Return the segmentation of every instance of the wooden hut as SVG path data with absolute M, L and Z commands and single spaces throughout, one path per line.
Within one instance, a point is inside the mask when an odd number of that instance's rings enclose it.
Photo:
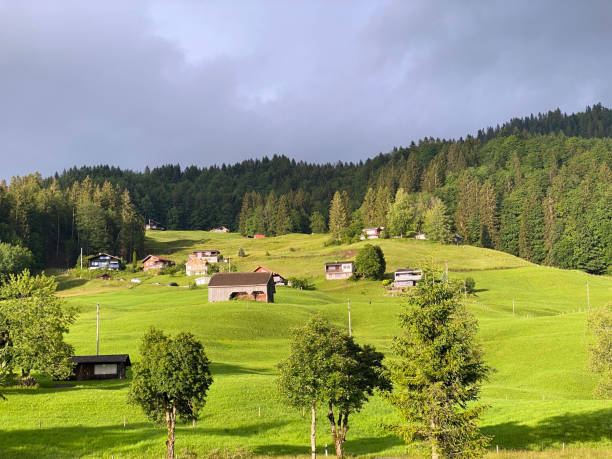
M 115 379 L 124 379 L 126 376 L 126 367 L 131 366 L 130 358 L 128 354 L 118 354 L 116 355 L 101 355 L 75 356 L 70 359 L 75 365 L 72 376 L 68 379 L 75 380 Z
M 266 302 L 270 303 L 274 302 L 275 285 L 272 273 L 264 272 L 241 272 L 239 273 L 217 273 L 212 276 L 208 285 L 208 292 L 209 302 L 227 301 L 233 299 L 248 299 Z
M 416 286 L 417 282 L 422 278 L 422 271 L 418 269 L 410 268 L 404 268 L 406 269 L 401 269 L 394 272 L 394 282 L 393 287 L 398 288 L 411 287 Z

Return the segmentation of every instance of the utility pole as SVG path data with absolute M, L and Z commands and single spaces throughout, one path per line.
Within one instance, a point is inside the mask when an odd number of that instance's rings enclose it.
M 350 303 L 350 299 L 348 299 L 348 329 L 349 337 L 353 336 L 352 335 L 351 320 L 351 312 Z
M 99 302 L 97 305 L 97 324 L 96 331 L 96 355 L 99 355 L 99 321 L 100 311 Z

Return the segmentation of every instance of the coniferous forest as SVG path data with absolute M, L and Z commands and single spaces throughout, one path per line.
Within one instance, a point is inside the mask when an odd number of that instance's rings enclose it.
M 520 119 L 479 131 L 477 135 L 455 140 L 427 138 L 361 162 L 312 164 L 277 156 L 228 165 L 205 167 L 168 165 L 138 172 L 107 166 L 71 168 L 46 179 L 36 174 L 18 178 L 0 186 L 0 241 L 31 249 L 37 266 L 73 266 L 81 247 L 88 253 L 108 250 L 130 260 L 134 252 L 142 256 L 145 218 L 152 218 L 170 229 L 208 229 L 222 224 L 243 234 L 281 235 L 291 232 L 328 232 L 336 239 L 358 237 L 363 227 L 385 226 L 384 236 L 409 236 L 422 232 L 441 242 L 456 241 L 455 234 L 460 235 L 464 243 L 501 250 L 540 264 L 579 269 L 598 274 L 612 271 L 612 111 L 597 104 L 581 113 L 569 115 L 556 111 Z

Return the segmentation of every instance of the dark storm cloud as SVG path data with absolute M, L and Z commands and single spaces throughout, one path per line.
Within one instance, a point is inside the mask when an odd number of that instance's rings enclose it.
M 206 165 L 277 153 L 312 161 L 357 160 L 425 136 L 458 137 L 507 119 L 557 108 L 574 112 L 596 102 L 610 104 L 610 8 L 607 3 L 536 2 L 214 2 L 0 2 L 0 132 L 2 140 L 0 178 L 38 170 L 46 175 L 73 165 L 107 163 L 136 169 L 167 163 Z

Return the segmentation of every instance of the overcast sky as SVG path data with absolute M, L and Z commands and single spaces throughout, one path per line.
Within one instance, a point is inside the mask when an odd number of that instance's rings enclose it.
M 558 108 L 571 113 L 598 102 L 612 106 L 612 6 L 607 2 L 524 1 L 311 1 L 104 1 L 0 0 L 0 179 L 37 170 L 46 175 L 77 165 L 109 164 L 135 169 L 170 163 L 201 166 L 233 162 L 277 153 L 314 162 L 356 161 L 427 136 L 456 138 L 513 118 Z

